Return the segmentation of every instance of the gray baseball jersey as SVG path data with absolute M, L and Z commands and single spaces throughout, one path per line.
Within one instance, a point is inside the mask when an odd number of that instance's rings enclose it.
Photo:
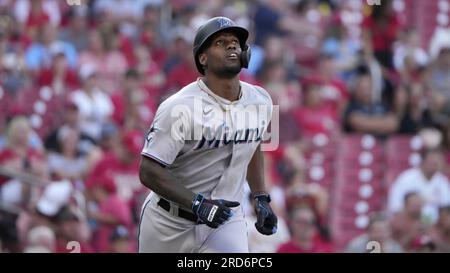
M 272 101 L 268 93 L 263 88 L 240 81 L 241 90 L 239 99 L 232 102 L 214 94 L 204 83 L 201 78 L 185 87 L 162 103 L 159 107 L 152 125 L 147 134 L 144 147 L 141 154 L 154 160 L 167 167 L 182 185 L 196 193 L 201 193 L 208 199 L 223 199 L 242 202 L 243 198 L 243 185 L 246 180 L 247 167 L 256 149 L 263 139 L 272 115 Z M 141 234 L 146 225 L 154 225 L 157 221 L 150 217 L 145 217 L 147 213 L 155 213 L 155 207 L 146 211 L 145 205 L 153 198 L 159 198 L 152 192 L 143 208 L 141 224 L 140 230 Z M 151 239 L 155 245 L 155 239 L 167 240 L 159 237 L 170 237 L 171 233 L 167 230 L 157 236 L 150 234 L 140 236 L 140 251 L 162 250 L 142 247 L 142 243 Z M 173 218 L 173 227 L 178 226 L 177 222 L 184 220 Z M 242 217 L 239 225 L 245 229 L 245 221 Z M 173 232 L 180 232 L 179 225 Z M 237 227 L 236 221 L 230 221 Z M 164 215 L 166 223 L 168 216 Z M 206 225 L 201 225 L 204 230 Z M 246 234 L 246 230 L 241 231 Z
M 216 95 L 200 79 L 188 85 L 160 105 L 146 139 L 142 154 L 155 160 L 168 167 L 184 186 L 194 192 L 203 194 L 208 198 L 220 198 L 240 201 L 243 196 L 242 185 L 245 181 L 248 164 L 264 133 L 270 120 L 272 109 L 272 103 L 270 95 L 262 88 L 241 81 L 241 94 L 239 100 L 232 102 Z

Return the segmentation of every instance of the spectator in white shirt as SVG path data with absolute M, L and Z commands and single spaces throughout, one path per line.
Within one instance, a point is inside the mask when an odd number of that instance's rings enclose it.
M 422 211 L 422 216 L 425 221 L 431 224 L 437 220 L 439 207 L 450 204 L 450 183 L 445 175 L 441 171 L 445 163 L 443 153 L 440 149 L 428 149 L 423 152 L 421 165 L 417 168 L 412 168 L 405 171 L 399 175 L 389 191 L 388 200 L 388 209 L 391 214 L 400 211 L 403 207 L 403 202 L 405 195 L 411 192 L 416 192 L 421 196 L 424 201 L 424 205 Z
M 112 103 L 110 97 L 97 87 L 97 72 L 95 66 L 88 64 L 82 66 L 79 73 L 82 84 L 82 88 L 72 93 L 71 100 L 75 103 L 79 110 L 81 119 L 80 126 L 81 131 L 95 140 L 99 140 L 102 126 L 109 118 L 112 115 L 114 108 Z

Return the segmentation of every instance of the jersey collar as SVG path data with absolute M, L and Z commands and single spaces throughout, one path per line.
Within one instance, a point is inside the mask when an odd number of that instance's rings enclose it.
M 240 85 L 240 91 L 238 100 L 234 101 L 230 101 L 220 96 L 219 96 L 209 89 L 202 79 L 200 77 L 197 79 L 197 83 L 200 89 L 205 92 L 209 95 L 220 104 L 223 105 L 236 105 L 243 101 L 244 97 L 244 91 L 242 87 L 242 85 Z

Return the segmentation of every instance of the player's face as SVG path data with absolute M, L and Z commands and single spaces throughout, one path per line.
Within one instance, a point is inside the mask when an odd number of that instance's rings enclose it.
M 208 71 L 215 74 L 220 77 L 231 78 L 235 76 L 240 72 L 241 68 L 241 60 L 240 62 L 241 49 L 238 37 L 234 34 L 229 32 L 222 32 L 213 37 L 211 44 L 208 48 L 203 55 L 203 60 L 206 65 Z

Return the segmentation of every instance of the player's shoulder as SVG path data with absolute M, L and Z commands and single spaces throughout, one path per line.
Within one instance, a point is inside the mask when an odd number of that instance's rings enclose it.
M 198 94 L 196 82 L 194 82 L 187 85 L 174 94 L 170 96 L 162 102 L 161 103 L 159 107 L 160 110 L 170 109 L 177 106 L 185 106 L 189 107 L 193 106 L 193 104 L 195 97 L 199 95 Z
M 272 100 L 270 94 L 263 87 L 256 85 L 241 81 L 241 85 L 245 92 L 247 92 L 248 96 L 253 99 L 258 101 L 262 101 L 268 104 L 272 105 Z

